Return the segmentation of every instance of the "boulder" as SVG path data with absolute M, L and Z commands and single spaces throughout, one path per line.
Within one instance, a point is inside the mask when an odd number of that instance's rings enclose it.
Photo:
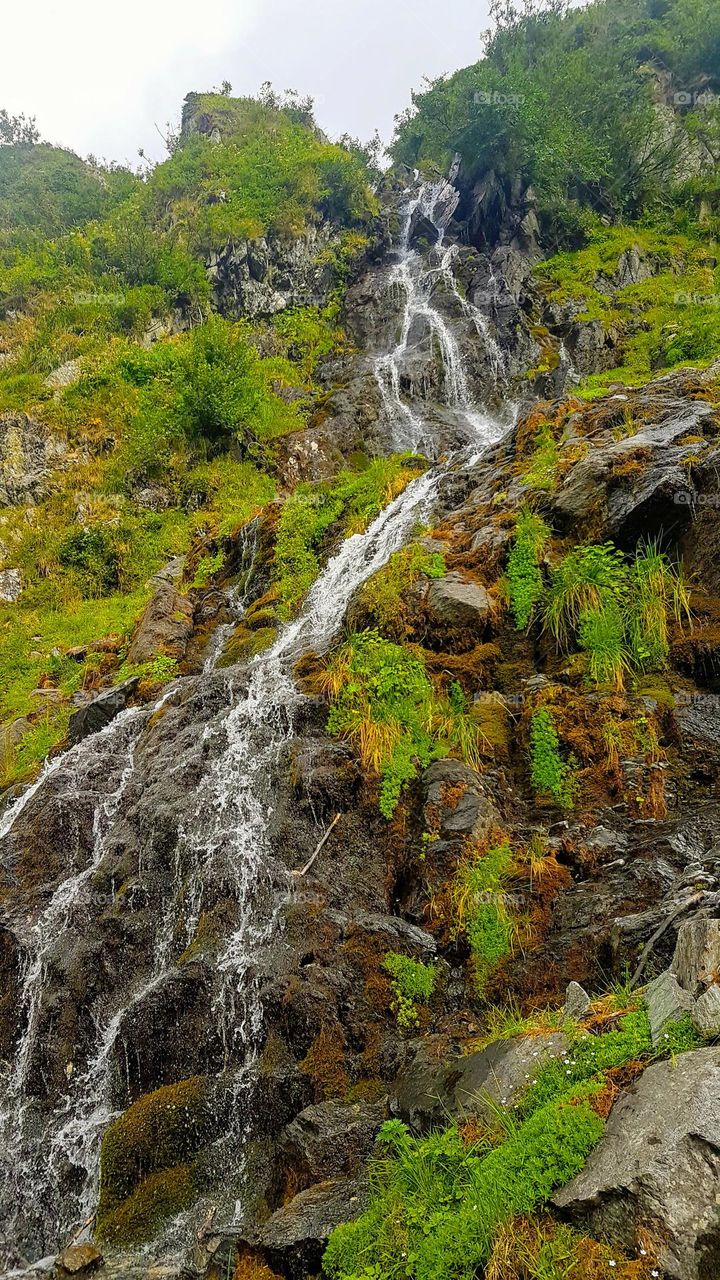
M 448 1053 L 440 1040 L 418 1042 L 412 1060 L 398 1078 L 393 1099 L 393 1112 L 414 1128 L 424 1129 L 447 1122 L 448 1116 L 491 1113 L 494 1104 L 511 1107 L 533 1082 L 538 1068 L 552 1058 L 562 1057 L 568 1050 L 567 1038 L 560 1032 L 549 1032 L 544 1034 L 497 1041 L 472 1054 Z
M 366 1197 L 364 1187 L 349 1179 L 334 1179 L 317 1184 L 295 1196 L 288 1204 L 277 1210 L 263 1226 L 259 1234 L 259 1242 L 266 1254 L 271 1267 L 278 1270 L 290 1280 L 306 1280 L 307 1275 L 319 1275 L 323 1254 L 330 1234 L 338 1225 L 354 1220 L 365 1209 Z
M 22 580 L 20 572 L 15 568 L 9 568 L 0 571 L 0 601 L 7 603 L 15 603 L 19 598 L 22 593 Z
M 441 621 L 458 628 L 471 628 L 477 631 L 484 631 L 493 617 L 492 601 L 486 589 L 458 573 L 453 573 L 432 581 L 428 597 L 430 606 L 435 614 Z
M 682 925 L 679 930 L 671 970 L 682 987 L 693 995 L 698 995 L 712 983 L 720 971 L 720 920 L 697 916 Z
M 583 987 L 573 980 L 567 987 L 564 1012 L 566 1017 L 575 1021 L 579 1021 L 587 1014 L 591 1004 L 590 997 Z
M 479 836 L 485 833 L 497 823 L 498 815 L 488 796 L 478 773 L 470 767 L 459 761 L 451 759 L 443 759 L 435 762 L 426 769 L 423 776 L 426 814 L 430 828 L 439 826 L 439 832 L 444 838 L 451 839 L 469 835 Z
M 85 738 L 103 729 L 123 711 L 127 708 L 139 682 L 139 677 L 133 677 L 120 685 L 104 692 L 87 705 L 81 708 L 70 717 L 68 734 L 71 745 L 75 745 Z
M 591 1233 L 630 1250 L 635 1247 L 640 1230 L 646 1230 L 657 1247 L 661 1266 L 670 1280 L 707 1280 L 720 1274 L 720 1048 L 709 1048 L 683 1054 L 676 1059 L 651 1066 L 613 1108 L 604 1134 L 582 1172 L 554 1196 L 554 1204 L 569 1219 Z
M 178 590 L 172 581 L 166 578 L 156 580 L 155 591 L 140 620 L 133 636 L 127 655 L 128 663 L 141 664 L 161 654 L 181 660 L 185 655 L 193 626 L 192 608 L 189 602 Z
M 77 1245 L 71 1245 L 60 1254 L 57 1260 L 57 1273 L 58 1277 L 81 1275 L 88 1275 L 103 1265 L 104 1259 L 102 1254 L 91 1242 Z
M 64 449 L 60 442 L 51 437 L 43 424 L 24 413 L 8 412 L 0 416 L 0 507 L 25 505 L 39 501 L 46 492 L 46 482 L 51 468 L 62 456 Z
M 648 986 L 645 996 L 650 1024 L 653 1045 L 657 1046 L 661 1041 L 663 1033 L 670 1022 L 680 1020 L 684 1015 L 693 1011 L 695 1002 L 692 996 L 681 987 L 672 973 L 667 970 Z
M 355 1172 L 371 1153 L 377 1131 L 387 1116 L 387 1103 L 344 1103 L 336 1101 L 329 1101 L 305 1108 L 286 1128 L 281 1144 L 284 1157 L 300 1184 L 310 1185 L 329 1177 L 337 1177 Z
M 457 1113 L 469 1112 L 480 1113 L 487 1110 L 487 1102 L 511 1107 L 533 1083 L 537 1070 L 547 1061 L 564 1056 L 568 1050 L 568 1041 L 562 1032 L 548 1032 L 540 1035 L 524 1036 L 505 1041 L 498 1041 L 477 1052 L 460 1059 L 457 1064 L 457 1076 L 454 1083 L 453 1095 L 454 1109 Z
M 720 986 L 714 982 L 702 996 L 697 1000 L 692 1016 L 694 1025 L 699 1034 L 707 1039 L 713 1038 L 720 1035 Z

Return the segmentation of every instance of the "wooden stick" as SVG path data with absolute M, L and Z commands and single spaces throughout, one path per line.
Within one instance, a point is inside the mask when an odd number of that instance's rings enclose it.
M 643 949 L 639 962 L 630 982 L 631 991 L 638 985 L 655 945 L 676 919 L 690 909 L 700 904 L 705 899 L 705 893 L 701 892 L 693 896 L 667 916 L 653 934 Z
M 311 858 L 302 870 L 292 872 L 293 876 L 297 878 L 301 878 L 305 876 L 312 866 L 328 839 L 333 830 L 339 821 L 342 815 L 337 813 L 316 848 Z

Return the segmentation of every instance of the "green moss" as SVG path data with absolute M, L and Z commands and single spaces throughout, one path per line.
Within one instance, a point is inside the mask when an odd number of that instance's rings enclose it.
M 279 522 L 275 552 L 275 570 L 284 615 L 290 617 L 318 575 L 323 547 L 333 532 L 343 536 L 363 531 L 390 500 L 399 494 L 424 465 L 407 454 L 372 461 L 363 470 L 342 472 L 330 482 L 301 485 L 284 504 Z
M 203 1149 L 222 1131 L 226 1117 L 217 1097 L 210 1094 L 204 1077 L 195 1077 L 163 1088 L 141 1098 L 105 1131 L 101 1145 L 100 1190 L 97 1215 L 97 1234 L 99 1239 L 121 1244 L 133 1243 L 149 1239 L 165 1217 L 187 1208 L 197 1193 L 198 1159 Z
M 514 927 L 506 902 L 506 887 L 512 863 L 512 851 L 508 843 L 492 847 L 461 867 L 456 877 L 453 896 L 460 908 L 460 924 L 470 946 L 473 964 L 473 974 L 478 994 L 483 997 L 489 977 L 511 950 Z
M 551 425 L 543 422 L 538 430 L 528 464 L 522 475 L 524 482 L 531 490 L 552 492 L 556 487 L 557 483 L 556 472 L 560 457 L 559 449 L 554 437 Z
M 246 663 L 273 644 L 277 636 L 278 630 L 277 626 L 263 626 L 251 631 L 241 624 L 225 645 L 218 663 L 218 667 L 223 668 L 242 663 Z
M 430 578 L 440 578 L 447 572 L 443 554 L 428 549 L 418 542 L 413 542 L 393 554 L 386 565 L 365 583 L 360 593 L 360 600 L 373 625 L 395 638 L 401 639 L 405 631 L 403 616 L 406 607 L 408 592 L 424 576 Z

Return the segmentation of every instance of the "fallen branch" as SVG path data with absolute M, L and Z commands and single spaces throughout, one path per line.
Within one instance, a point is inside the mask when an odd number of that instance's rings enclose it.
M 661 924 L 644 947 L 639 962 L 630 982 L 630 991 L 635 988 L 643 974 L 649 958 L 655 945 L 675 920 L 691 908 L 700 904 L 705 897 L 705 892 L 694 895 L 670 914 Z
M 292 874 L 295 878 L 301 878 L 305 876 L 312 866 L 328 839 L 333 830 L 342 816 L 339 812 L 334 818 L 318 844 L 311 858 L 302 870 L 298 871 L 293 871 Z

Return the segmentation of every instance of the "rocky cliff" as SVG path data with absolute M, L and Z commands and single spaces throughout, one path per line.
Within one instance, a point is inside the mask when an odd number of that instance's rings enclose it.
M 7 786 L 0 800 L 0 1055 L 3 1066 L 0 1251 L 5 1274 L 186 1279 L 473 1280 L 710 1279 L 720 1272 L 720 693 L 720 577 L 717 533 L 720 363 L 682 355 L 692 324 L 681 298 L 716 278 L 715 250 L 702 234 L 603 224 L 574 252 L 551 253 L 528 186 L 394 169 L 356 206 L 352 163 L 284 107 L 192 95 L 184 117 L 185 164 L 202 161 L 204 203 L 193 210 L 191 257 L 203 280 L 148 317 L 102 352 L 63 339 L 77 366 L 0 415 L 4 662 L 19 687 L 2 727 Z M 285 206 L 261 227 L 246 188 L 231 187 L 238 152 L 257 121 L 309 156 L 296 199 L 321 190 L 301 227 Z M 159 237 L 186 215 L 167 178 L 146 193 Z M 7 319 L 8 368 L 31 360 L 36 311 Z M 116 449 L 129 468 L 120 483 L 111 461 Z

